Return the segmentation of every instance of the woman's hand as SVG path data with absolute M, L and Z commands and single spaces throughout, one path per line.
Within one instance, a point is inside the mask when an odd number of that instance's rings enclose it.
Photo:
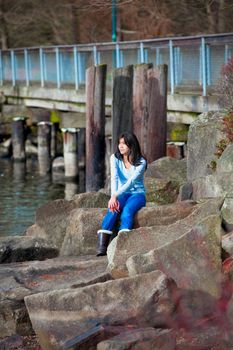
M 120 206 L 119 201 L 118 201 L 116 196 L 114 194 L 110 199 L 108 203 L 108 209 L 112 212 L 119 212 L 120 210 Z

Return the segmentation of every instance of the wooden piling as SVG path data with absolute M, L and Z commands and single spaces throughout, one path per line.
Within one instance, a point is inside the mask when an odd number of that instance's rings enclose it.
M 38 125 L 38 156 L 39 172 L 41 175 L 45 175 L 51 171 L 51 123 L 49 122 L 40 122 L 36 125 Z
M 57 123 L 52 123 L 51 136 L 51 157 L 54 159 L 56 157 L 57 153 L 57 135 L 59 128 L 59 123 L 55 122 Z
M 26 160 L 25 143 L 26 138 L 25 129 L 25 118 L 20 117 L 16 117 L 13 119 L 12 126 L 12 139 L 13 153 L 13 157 L 14 161 L 24 161 Z
M 106 77 L 107 65 L 100 65 L 88 68 L 86 72 L 86 191 L 96 191 L 103 187 L 104 187 L 105 176 L 105 97 Z
M 134 67 L 133 94 L 133 131 L 138 138 L 143 151 L 149 163 L 166 155 L 166 126 L 167 120 L 166 116 L 167 96 L 167 66 L 165 65 L 158 66 L 154 68 L 150 65 L 140 65 Z
M 65 176 L 66 178 L 75 179 L 78 175 L 78 142 L 77 129 L 75 128 L 69 128 L 65 129 L 62 129 L 63 133 L 63 150 L 64 158 Z
M 115 149 L 118 137 L 122 132 L 127 131 L 132 132 L 132 105 L 133 83 L 133 65 L 128 66 L 123 68 L 119 68 L 114 71 L 113 82 L 113 89 L 112 112 L 112 152 Z
M 79 128 L 78 131 L 78 166 L 79 170 L 84 170 L 85 168 L 85 156 L 86 158 L 85 149 L 85 142 L 86 132 L 85 128 Z

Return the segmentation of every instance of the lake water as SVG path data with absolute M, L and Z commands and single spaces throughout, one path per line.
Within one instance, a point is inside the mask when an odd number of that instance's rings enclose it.
M 41 176 L 38 171 L 38 164 L 36 160 L 28 159 L 26 163 L 18 163 L 8 159 L 0 159 L 0 236 L 17 235 L 22 235 L 28 227 L 35 222 L 35 213 L 37 208 L 50 201 L 63 198 L 70 199 L 75 193 L 82 192 L 77 183 L 65 182 L 61 176 L 57 177 L 51 175 Z

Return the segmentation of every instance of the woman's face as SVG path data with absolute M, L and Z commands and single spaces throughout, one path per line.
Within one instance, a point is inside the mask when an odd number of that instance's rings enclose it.
M 121 138 L 119 141 L 118 147 L 121 154 L 122 155 L 128 155 L 130 151 L 130 149 L 126 144 L 124 138 Z

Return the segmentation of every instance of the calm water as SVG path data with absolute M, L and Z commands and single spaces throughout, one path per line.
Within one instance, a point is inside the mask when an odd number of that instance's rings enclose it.
M 31 159 L 27 160 L 26 164 L 22 163 L 16 163 L 7 159 L 0 159 L 0 236 L 15 235 L 22 235 L 28 227 L 35 222 L 35 213 L 37 208 L 50 201 L 61 198 L 69 199 L 76 193 L 80 192 L 76 183 L 66 183 L 64 179 L 52 177 L 51 175 L 45 176 L 39 175 L 37 161 Z

